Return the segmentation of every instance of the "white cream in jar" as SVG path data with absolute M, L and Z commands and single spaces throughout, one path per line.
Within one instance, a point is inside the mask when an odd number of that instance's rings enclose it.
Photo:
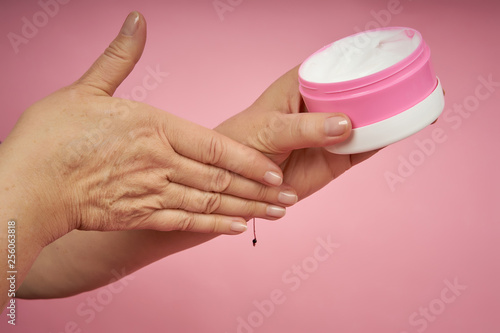
M 385 30 L 369 31 L 342 39 L 333 43 L 321 52 L 317 53 L 308 60 L 301 69 L 301 77 L 307 81 L 319 83 L 331 83 L 351 80 L 367 76 L 376 73 L 389 67 L 406 58 L 417 48 L 421 41 L 420 35 L 417 34 L 409 35 L 404 27 L 396 30 Z

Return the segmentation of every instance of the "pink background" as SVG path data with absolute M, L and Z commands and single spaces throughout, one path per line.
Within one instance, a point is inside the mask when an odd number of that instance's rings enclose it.
M 23 110 L 37 100 L 79 77 L 115 36 L 128 12 L 137 8 L 148 20 L 149 36 L 143 58 L 116 95 L 130 94 L 148 73 L 146 69 L 158 67 L 170 75 L 156 89 L 148 92 L 145 102 L 211 128 L 249 105 L 270 83 L 320 47 L 346 35 L 378 25 L 376 16 L 382 25 L 409 26 L 421 31 L 433 53 L 433 64 L 447 93 L 445 115 L 433 126 L 404 141 L 387 148 L 290 210 L 285 218 L 277 222 L 258 221 L 258 247 L 251 247 L 251 233 L 233 237 L 226 236 L 163 260 L 133 274 L 126 287 L 112 298 L 89 324 L 75 309 L 89 297 L 102 297 L 107 291 L 98 290 L 62 300 L 19 301 L 17 327 L 10 326 L 4 313 L 0 319 L 1 332 L 65 332 L 66 323 L 74 322 L 81 332 L 236 332 L 242 320 L 249 326 L 239 328 L 239 332 L 429 332 L 472 332 L 491 333 L 500 331 L 500 242 L 498 152 L 500 87 L 479 88 L 481 101 L 475 96 L 480 77 L 500 82 L 498 31 L 499 33 L 500 1 L 401 0 L 397 14 L 388 15 L 388 1 L 317 0 L 231 1 L 233 10 L 225 12 L 221 21 L 211 0 L 178 1 L 72 1 L 59 7 L 59 12 L 15 53 L 6 36 L 10 32 L 21 34 L 23 16 L 31 19 L 41 8 L 37 1 L 2 0 L 0 7 L 1 95 L 0 140 L 5 138 Z M 318 236 L 341 245 L 322 263 L 314 259 Z M 446 137 L 424 155 L 417 142 L 429 143 L 436 128 Z M 390 186 L 385 177 L 388 171 L 397 174 L 399 166 L 403 181 Z M 270 306 L 271 293 L 281 293 L 280 304 Z M 452 105 L 468 107 L 470 113 L 456 114 Z M 447 284 L 456 282 L 467 289 L 451 291 Z M 293 273 L 294 265 L 309 273 Z M 403 163 L 418 164 L 405 170 Z

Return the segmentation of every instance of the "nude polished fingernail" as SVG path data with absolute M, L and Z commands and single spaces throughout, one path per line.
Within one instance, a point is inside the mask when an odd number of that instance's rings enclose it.
M 277 186 L 281 185 L 283 181 L 282 177 L 277 173 L 272 171 L 267 171 L 264 177 L 264 181 L 272 185 Z
M 240 233 L 245 232 L 247 229 L 247 225 L 242 223 L 238 221 L 233 221 L 230 226 L 231 231 L 232 231 Z
M 341 136 L 347 129 L 348 122 L 345 118 L 341 117 L 332 117 L 327 119 L 326 120 L 324 124 L 325 132 L 326 136 Z
M 282 207 L 269 205 L 266 209 L 266 212 L 267 216 L 271 217 L 280 218 L 286 215 L 286 209 Z
M 280 192 L 278 196 L 278 201 L 283 204 L 286 205 L 291 205 L 295 204 L 298 200 L 298 199 L 297 195 L 293 192 L 289 191 L 282 191 L 284 192 Z
M 138 12 L 134 11 L 129 14 L 126 19 L 121 29 L 121 34 L 128 36 L 133 36 L 137 30 L 140 16 Z

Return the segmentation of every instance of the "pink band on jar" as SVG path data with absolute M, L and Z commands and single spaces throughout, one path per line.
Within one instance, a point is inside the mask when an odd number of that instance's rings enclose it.
M 430 96 L 438 86 L 438 81 L 431 64 L 430 57 L 430 50 L 419 32 L 413 29 L 397 27 L 389 27 L 369 31 L 356 34 L 326 46 L 314 53 L 304 61 L 299 70 L 299 90 L 309 111 L 314 112 L 339 112 L 344 113 L 350 117 L 354 130 L 381 122 L 413 108 L 412 112 L 416 112 L 414 107 Z M 316 64 L 307 63 L 315 59 L 335 44 L 347 39 L 358 38 L 363 33 L 365 37 L 380 31 L 391 32 L 393 30 L 397 36 L 400 31 L 404 32 L 403 38 L 408 38 L 412 43 L 419 42 L 411 53 L 395 63 L 368 75 L 347 80 L 332 82 L 315 82 L 310 79 L 306 80 L 304 76 L 313 76 L 305 71 L 312 66 L 321 76 L 321 68 Z M 433 117 L 432 122 L 440 114 L 444 106 L 444 100 L 435 105 L 440 111 L 433 110 L 429 113 L 422 111 L 422 129 L 430 121 L 426 118 Z M 405 128 L 399 128 L 392 131 L 399 131 L 395 137 L 399 140 L 404 136 Z M 355 147 L 350 147 L 346 152 L 360 150 Z M 387 144 L 387 138 L 378 140 Z M 348 56 L 342 55 L 345 61 L 349 61 Z M 373 136 L 370 140 L 379 141 Z M 354 52 L 363 52 L 362 48 Z M 371 48 L 369 52 L 377 52 Z M 380 133 L 381 137 L 388 133 Z M 326 81 L 323 77 L 320 81 Z M 432 99 L 437 101 L 436 96 Z M 373 133 L 373 129 L 369 132 Z

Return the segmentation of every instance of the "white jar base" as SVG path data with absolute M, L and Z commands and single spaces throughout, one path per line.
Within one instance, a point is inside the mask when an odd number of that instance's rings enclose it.
M 392 117 L 376 123 L 353 129 L 350 137 L 344 142 L 324 148 L 328 151 L 337 154 L 353 154 L 370 151 L 381 148 L 410 136 L 425 128 L 438 118 L 444 109 L 444 97 L 441 85 L 438 78 L 438 84 L 432 93 L 425 99 L 409 109 Z

